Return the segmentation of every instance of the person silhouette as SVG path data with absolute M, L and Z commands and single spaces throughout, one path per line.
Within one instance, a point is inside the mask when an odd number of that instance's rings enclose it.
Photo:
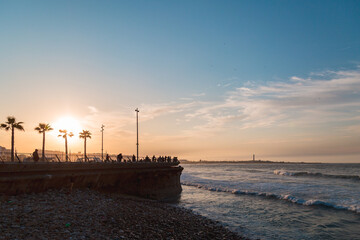
M 36 148 L 34 152 L 33 151 L 33 156 L 34 162 L 38 162 L 39 160 L 38 150 Z
M 110 158 L 109 154 L 106 154 L 106 158 L 105 162 L 110 162 Z
M 117 161 L 120 163 L 121 162 L 123 157 L 121 153 L 117 155 Z

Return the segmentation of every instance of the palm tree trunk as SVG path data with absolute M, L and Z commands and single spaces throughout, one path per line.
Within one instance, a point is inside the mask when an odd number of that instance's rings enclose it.
M 67 143 L 67 137 L 65 137 L 65 150 L 66 158 L 66 162 L 68 162 L 68 156 Z
M 13 126 L 11 127 L 12 131 L 11 146 L 11 162 L 14 162 L 14 127 Z
M 42 154 L 42 158 L 45 163 L 45 130 L 43 133 L 43 139 Z
M 87 161 L 86 154 L 86 136 L 84 139 L 84 155 L 85 163 Z

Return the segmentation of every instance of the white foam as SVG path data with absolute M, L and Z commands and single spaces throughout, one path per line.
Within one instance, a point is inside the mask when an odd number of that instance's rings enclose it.
M 223 188 L 215 187 L 194 183 L 183 181 L 182 184 L 186 186 L 191 186 L 210 191 L 213 191 L 229 193 L 240 195 L 247 195 L 258 196 L 277 199 L 280 200 L 285 200 L 293 203 L 302 205 L 307 206 L 320 206 L 327 207 L 335 209 L 352 211 L 353 212 L 360 214 L 360 205 L 356 204 L 350 205 L 338 205 L 333 203 L 320 200 L 316 199 L 311 199 L 307 200 L 295 197 L 289 194 L 277 194 L 269 192 L 258 192 L 246 190 L 236 189 Z
M 329 178 L 346 179 L 353 180 L 360 180 L 360 176 L 356 175 L 338 175 L 326 174 L 317 172 L 313 172 L 295 171 L 288 171 L 281 169 L 279 170 L 274 170 L 274 172 L 272 172 L 276 175 L 291 176 L 303 176 L 310 177 Z

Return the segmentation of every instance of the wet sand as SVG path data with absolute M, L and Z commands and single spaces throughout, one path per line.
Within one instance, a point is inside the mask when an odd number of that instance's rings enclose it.
M 0 239 L 119 239 L 244 239 L 219 224 L 211 220 L 198 215 L 188 210 L 157 201 L 142 199 L 118 194 L 102 193 L 92 190 L 75 190 L 69 194 L 67 189 L 61 190 L 50 190 L 46 192 L 34 194 L 26 194 L 7 197 L 2 195 L 0 209 L 0 228 L 1 232 Z

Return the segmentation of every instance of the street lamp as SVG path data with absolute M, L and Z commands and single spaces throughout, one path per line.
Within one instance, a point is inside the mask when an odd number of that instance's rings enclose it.
M 139 111 L 137 107 L 135 110 L 136 114 L 136 121 L 137 135 L 137 144 L 136 142 L 137 148 L 137 161 L 139 161 L 138 157 L 139 151 L 139 144 L 138 129 L 138 115 Z
M 102 142 L 101 155 L 102 158 L 101 159 L 103 162 L 103 139 L 104 127 L 106 127 L 102 124 L 101 128 L 102 136 Z

